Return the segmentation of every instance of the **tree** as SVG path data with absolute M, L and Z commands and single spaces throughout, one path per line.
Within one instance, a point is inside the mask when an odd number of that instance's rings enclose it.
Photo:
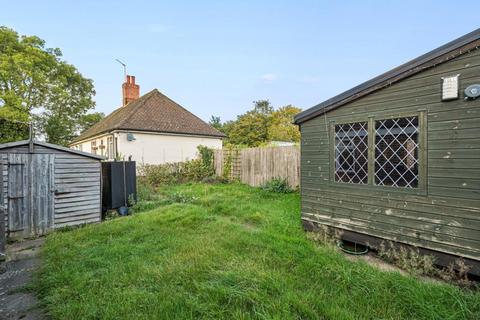
M 273 108 L 268 100 L 260 100 L 254 102 L 254 109 L 242 115 L 238 116 L 229 133 L 228 137 L 228 141 L 233 144 L 252 146 L 258 146 L 268 141 L 268 130 L 270 126 Z
M 14 30 L 4 27 L 0 27 L 0 107 L 0 115 L 10 114 L 10 120 L 34 121 L 38 134 L 45 136 L 48 142 L 66 145 L 76 133 L 77 128 L 80 117 L 95 106 L 93 97 L 95 93 L 92 80 L 84 78 L 76 68 L 61 59 L 62 54 L 59 48 L 45 48 L 45 41 L 35 36 L 20 36 Z M 13 135 L 8 138 L 15 138 Z
M 28 118 L 23 114 L 7 108 L 0 108 L 0 143 L 4 143 L 14 141 L 27 139 L 29 136 L 29 129 Z
M 100 112 L 96 112 L 92 113 L 89 113 L 81 116 L 79 120 L 78 129 L 78 133 L 82 133 L 94 125 L 102 120 L 105 116 L 105 114 Z
M 227 121 L 223 123 L 221 121 L 220 117 L 212 115 L 210 121 L 209 119 L 209 123 L 210 125 L 226 135 L 228 140 L 228 138 L 233 127 L 235 123 L 235 121 Z
M 222 125 L 220 117 L 212 115 L 209 121 L 209 124 L 213 127 L 220 131 L 221 131 L 222 127 Z
M 282 107 L 272 113 L 272 119 L 271 124 L 268 131 L 269 141 L 281 141 L 300 142 L 300 132 L 297 125 L 293 124 L 294 116 L 299 113 L 301 109 L 288 104 L 287 106 Z

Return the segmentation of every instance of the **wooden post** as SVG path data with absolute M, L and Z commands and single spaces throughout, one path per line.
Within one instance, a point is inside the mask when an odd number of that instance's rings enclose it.
M 33 153 L 34 152 L 33 135 L 33 124 L 31 121 L 29 124 L 29 153 Z
M 4 163 L 0 162 L 0 262 L 5 260 L 6 256 L 5 255 L 6 233 L 5 216 L 5 209 L 6 209 L 4 205 L 5 204 L 3 187 L 3 164 Z

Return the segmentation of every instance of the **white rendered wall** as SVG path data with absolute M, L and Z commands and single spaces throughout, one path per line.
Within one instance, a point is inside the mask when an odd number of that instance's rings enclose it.
M 80 142 L 82 143 L 77 143 L 70 146 L 72 149 L 90 153 L 94 153 L 92 149 L 92 141 L 96 142 L 97 149 L 95 154 L 100 155 L 107 157 L 109 160 L 113 160 L 114 156 L 114 151 L 110 152 L 109 153 L 108 137 L 112 137 L 112 134 L 107 134 L 91 138 L 88 140 Z M 103 141 L 104 148 L 100 148 L 100 147 Z
M 118 153 L 127 160 L 131 154 L 133 160 L 140 164 L 157 164 L 179 162 L 190 160 L 196 158 L 198 153 L 197 146 L 201 145 L 215 149 L 222 149 L 222 139 L 213 137 L 203 137 L 187 136 L 132 132 L 135 138 L 135 141 L 127 141 L 127 132 L 119 132 L 114 135 L 117 139 Z
M 222 149 L 222 139 L 213 137 L 202 137 L 146 133 L 130 132 L 136 137 L 134 141 L 127 141 L 127 132 L 115 132 L 113 135 L 117 142 L 117 152 L 120 159 L 128 160 L 129 156 L 139 164 L 159 164 L 166 163 L 181 162 L 193 159 L 197 157 L 197 146 L 202 145 L 214 149 Z M 110 134 L 98 136 L 71 146 L 72 149 L 93 153 L 92 148 L 92 141 L 96 141 L 97 150 L 96 154 L 106 156 L 109 160 L 113 160 L 115 152 L 109 153 L 108 137 L 112 136 L 111 132 Z M 103 140 L 104 149 L 98 148 Z M 113 158 L 108 156 L 113 154 Z

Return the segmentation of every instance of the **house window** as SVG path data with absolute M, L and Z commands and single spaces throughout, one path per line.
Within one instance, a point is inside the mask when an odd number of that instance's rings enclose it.
M 418 139 L 419 125 L 418 116 L 411 117 L 388 119 L 375 121 L 375 185 L 414 188 L 418 187 L 419 173 L 419 155 L 418 148 L 419 144 Z
M 103 138 L 100 142 L 100 144 L 99 148 L 102 156 L 106 155 L 105 154 L 104 151 L 105 153 L 105 146 L 103 140 Z
M 112 138 L 111 136 L 107 138 L 107 148 L 108 158 L 110 159 L 114 159 L 114 153 L 113 136 Z
M 79 151 L 83 151 L 82 145 L 83 146 L 82 144 L 81 144 L 77 146 Z
M 358 123 L 339 124 L 335 126 L 335 181 L 340 182 L 363 184 L 368 184 L 368 122 L 356 122 Z
M 96 140 L 95 142 L 95 140 L 91 142 L 91 153 L 96 154 L 97 154 Z

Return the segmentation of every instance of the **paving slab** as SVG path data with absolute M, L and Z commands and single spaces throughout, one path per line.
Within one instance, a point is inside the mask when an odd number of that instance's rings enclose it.
M 39 305 L 38 300 L 28 287 L 31 283 L 33 273 L 40 267 L 40 260 L 38 256 L 39 249 L 44 241 L 36 239 L 12 244 L 7 247 L 7 261 L 0 270 L 0 320 L 9 319 L 15 320 L 17 319 L 32 320 L 47 319 Z

